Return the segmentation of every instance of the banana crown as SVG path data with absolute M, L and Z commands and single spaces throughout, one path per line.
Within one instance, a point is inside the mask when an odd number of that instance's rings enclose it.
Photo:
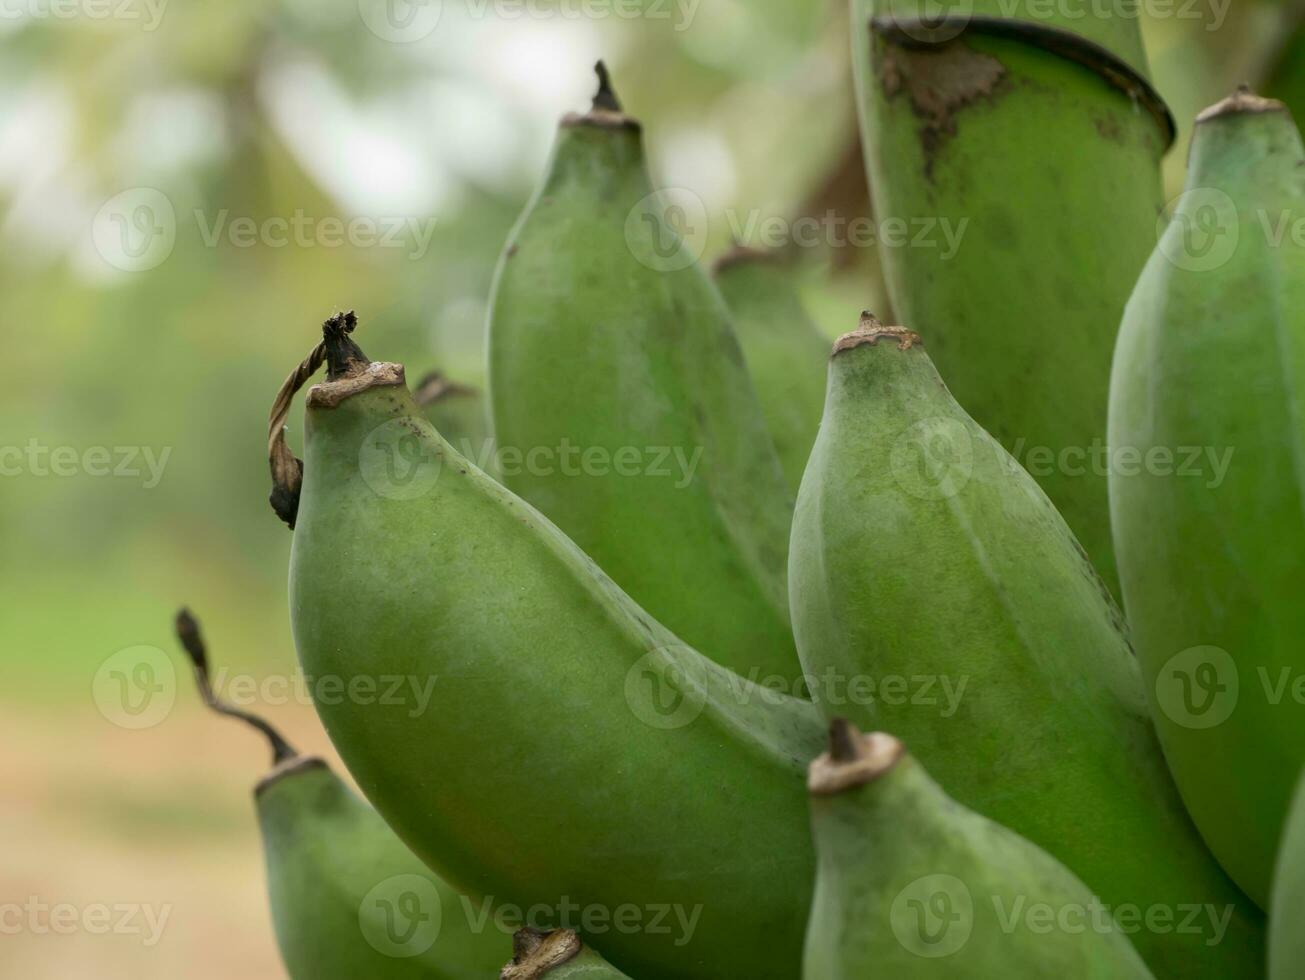
M 864 734 L 846 719 L 836 717 L 831 723 L 829 733 L 829 749 L 810 763 L 808 774 L 808 790 L 812 795 L 821 796 L 834 795 L 874 781 L 894 768 L 903 755 L 904 747 L 898 739 L 891 735 L 879 732 Z
M 500 974 L 500 980 L 537 980 L 559 966 L 572 960 L 580 954 L 584 946 L 573 929 L 543 930 L 527 927 L 517 931 L 513 938 L 514 958 L 504 966 Z

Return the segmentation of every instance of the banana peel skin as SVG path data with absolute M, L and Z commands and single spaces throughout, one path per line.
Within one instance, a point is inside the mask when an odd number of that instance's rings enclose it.
M 1111 498 L 1126 606 L 1161 741 L 1188 808 L 1211 849 L 1242 888 L 1266 908 L 1274 854 L 1296 774 L 1305 762 L 1305 707 L 1290 687 L 1305 666 L 1305 506 L 1305 244 L 1290 229 L 1305 211 L 1305 156 L 1297 128 L 1281 103 L 1241 92 L 1200 114 L 1192 141 L 1187 189 L 1135 289 L 1123 320 L 1113 376 L 1110 441 L 1116 453 L 1132 452 L 1135 465 L 1111 472 Z M 1201 465 L 1183 467 L 1197 453 Z
M 926 335 L 940 371 L 971 415 L 1032 472 L 1084 546 L 1105 582 L 1118 594 L 1109 522 L 1104 450 L 1111 351 L 1122 308 L 1152 246 L 1162 200 L 1159 161 L 1172 135 L 1167 113 L 1148 85 L 1137 16 L 1102 16 L 1109 6 L 1046 4 L 977 0 L 954 8 L 967 14 L 932 31 L 912 19 L 930 11 L 930 5 L 912 0 L 856 0 L 851 4 L 853 58 L 864 151 L 875 216 L 880 223 L 905 222 L 907 243 L 879 249 L 892 306 L 900 320 Z
M 867 980 L 874 977 L 948 978 L 1067 977 L 1085 980 L 1152 977 L 1138 954 L 1090 890 L 1059 862 L 1030 842 L 953 801 L 891 734 L 863 734 L 838 719 L 832 727 L 830 750 L 811 764 L 809 782 L 813 833 L 818 857 L 816 886 L 804 957 L 803 980 Z
M 792 262 L 777 254 L 736 245 L 714 265 L 714 280 L 733 317 L 734 327 L 791 494 L 796 494 L 818 428 L 824 401 L 825 366 L 828 344 L 804 309 L 799 295 Z
M 1226 930 L 1205 919 L 1199 931 L 1143 929 L 1130 936 L 1157 977 L 1250 977 L 1263 961 L 1263 916 L 1225 877 L 1200 840 L 1174 788 L 1150 722 L 1137 666 L 1124 637 L 1118 611 L 1050 501 L 1009 455 L 956 404 L 913 331 L 882 325 L 867 313 L 860 327 L 835 343 L 824 418 L 798 498 L 791 551 L 790 588 L 798 647 L 824 712 L 899 736 L 955 800 L 1025 837 L 1065 864 L 1111 907 L 1159 907 L 1178 917 L 1195 905 L 1229 915 Z
M 822 723 L 811 703 L 761 689 L 695 652 L 649 616 L 546 518 L 451 449 L 414 405 L 398 365 L 371 363 L 327 324 L 328 381 L 311 389 L 306 416 L 304 479 L 291 557 L 290 602 L 295 640 L 305 671 L 355 684 L 382 677 L 409 678 L 432 692 L 428 703 L 343 700 L 317 705 L 328 732 L 365 795 L 416 854 L 466 892 L 520 905 L 638 907 L 641 929 L 587 936 L 611 962 L 635 976 L 791 978 L 798 970 L 813 862 L 802 791 L 802 767 L 821 742 Z
M 209 681 L 207 651 L 196 619 L 185 609 L 177 616 L 177 633 L 194 666 L 197 685 L 208 708 L 220 714 L 239 719 L 263 732 L 273 750 L 273 768 L 256 785 L 254 794 L 261 835 L 274 930 L 282 959 L 291 980 L 477 980 L 491 975 L 500 964 L 504 936 L 489 917 L 480 929 L 467 916 L 462 896 L 426 868 L 371 807 L 358 798 L 320 757 L 301 755 L 265 720 L 224 703 L 214 694 Z
M 1299 980 L 1305 967 L 1305 934 L 1300 927 L 1300 910 L 1305 904 L 1305 779 L 1298 779 L 1297 785 L 1279 846 L 1273 880 L 1269 921 L 1268 980 Z
M 785 591 L 785 566 L 792 501 L 723 301 L 671 226 L 646 172 L 639 123 L 622 113 L 605 85 L 591 112 L 564 118 L 545 179 L 512 233 L 496 274 L 488 335 L 490 396 L 505 485 L 555 522 L 636 601 L 683 640 L 729 668 L 758 679 L 777 675 L 792 683 L 798 673 Z M 569 464 L 559 457 L 569 445 L 574 455 Z M 509 468 L 510 453 L 525 461 Z

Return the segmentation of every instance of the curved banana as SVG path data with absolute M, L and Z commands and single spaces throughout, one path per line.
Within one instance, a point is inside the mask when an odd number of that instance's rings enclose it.
M 812 861 L 801 790 L 802 762 L 821 738 L 814 706 L 749 683 L 685 646 L 634 602 L 545 517 L 455 453 L 415 408 L 399 365 L 369 362 L 348 337 L 350 318 L 334 318 L 325 326 L 328 381 L 311 389 L 308 400 L 304 473 L 291 561 L 291 615 L 304 670 L 358 684 L 398 677 L 428 697 L 317 705 L 329 733 L 364 793 L 416 854 L 468 891 L 526 905 L 636 906 L 643 928 L 590 936 L 607 958 L 638 976 L 792 978 L 798 967 Z
M 1297 980 L 1305 963 L 1305 933 L 1300 928 L 1300 910 L 1305 904 L 1305 776 L 1298 781 L 1277 853 L 1269 911 L 1268 980 Z
M 1113 908 L 1215 908 L 1227 921 L 1202 919 L 1200 929 L 1142 932 L 1132 938 L 1157 976 L 1250 977 L 1262 958 L 1263 925 L 1258 910 L 1233 887 L 1205 849 L 1172 784 L 1147 713 L 1136 665 L 1120 628 L 1118 612 L 1052 504 L 1018 464 L 954 402 L 913 331 L 882 325 L 866 314 L 859 329 L 838 340 L 831 360 L 825 414 L 797 502 L 791 554 L 790 585 L 797 642 L 808 674 L 821 679 L 815 698 L 830 713 L 899 735 L 954 799 L 1029 839 L 1065 864 Z
M 805 980 L 868 980 L 875 977 L 1070 977 L 1081 980 L 1152 977 L 1141 958 L 1092 892 L 1065 867 L 1026 839 L 954 802 L 891 734 L 864 734 L 840 718 L 831 723 L 830 749 L 811 763 L 808 782 L 817 859 L 816 887 L 804 956 Z
M 500 971 L 500 980 L 542 980 L 545 976 L 551 980 L 629 980 L 626 976 L 606 962 L 598 953 L 583 944 L 576 932 L 570 929 L 550 930 L 522 928 L 514 936 L 514 958 Z
M 256 784 L 255 797 L 265 856 L 269 896 L 278 948 L 292 980 L 352 980 L 362 977 L 390 980 L 477 980 L 490 976 L 501 962 L 502 935 L 487 917 L 488 929 L 475 929 L 466 914 L 463 898 L 424 866 L 396 837 L 378 814 L 355 796 L 321 758 L 299 755 L 268 722 L 219 701 L 210 685 L 206 652 L 197 621 L 184 609 L 176 618 L 177 635 L 192 661 L 199 690 L 207 706 L 217 713 L 242 720 L 265 734 L 273 750 L 273 769 Z
M 807 313 L 798 294 L 791 262 L 780 254 L 737 245 L 714 263 L 714 280 L 732 314 L 734 326 L 777 453 L 792 493 L 796 493 L 818 428 L 824 400 L 824 371 L 828 344 Z
M 564 118 L 544 181 L 511 235 L 496 276 L 488 337 L 491 406 L 505 485 L 548 516 L 641 605 L 688 643 L 739 673 L 793 678 L 797 670 L 785 593 L 785 560 L 792 501 L 722 300 L 670 224 L 646 171 L 639 123 L 622 113 L 599 65 L 602 85 L 591 112 Z
M 864 151 L 874 210 L 885 240 L 879 250 L 893 310 L 927 336 L 941 371 L 966 409 L 1033 474 L 1084 546 L 1105 581 L 1118 592 L 1108 515 L 1104 444 L 1111 349 L 1120 313 L 1153 242 L 1154 222 L 1162 203 L 1159 160 L 1173 136 L 1172 119 L 1148 81 L 1136 11 L 1104 5 L 972 0 L 952 6 L 955 17 L 932 18 L 939 6 L 923 0 L 857 0 L 851 4 L 853 51 Z
M 1266 904 L 1275 850 L 1296 774 L 1305 763 L 1305 702 L 1294 685 L 1305 668 L 1305 381 L 1305 239 L 1299 234 L 1305 207 L 1305 154 L 1299 133 L 1282 104 L 1243 91 L 1204 111 L 1195 126 L 1186 189 L 1127 306 L 1115 359 L 1110 421 L 1112 509 L 1127 611 L 1164 750 L 1189 810 L 1206 840 L 1231 876 L 1259 903 Z

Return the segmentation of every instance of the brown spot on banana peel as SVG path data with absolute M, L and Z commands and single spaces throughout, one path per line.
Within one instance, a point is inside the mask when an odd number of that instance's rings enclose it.
M 573 929 L 543 930 L 527 927 L 518 930 L 513 937 L 514 959 L 504 966 L 500 974 L 500 980 L 539 980 L 554 968 L 574 959 L 583 950 L 583 945 Z
M 904 91 L 908 96 L 912 110 L 922 121 L 920 138 L 925 158 L 924 171 L 926 178 L 931 178 L 935 159 L 945 142 L 956 134 L 955 115 L 957 111 L 978 101 L 999 97 L 1004 84 L 1008 81 L 1006 67 L 993 56 L 973 50 L 960 41 L 923 49 L 912 49 L 883 39 L 880 79 L 885 96 L 890 99 Z
M 830 725 L 830 749 L 812 761 L 808 769 L 808 790 L 810 794 L 820 796 L 835 795 L 850 789 L 872 782 L 891 770 L 903 756 L 904 748 L 900 740 L 889 734 L 878 732 L 864 734 L 854 725 L 842 718 L 835 718 Z
M 831 356 L 835 356 L 842 352 L 864 344 L 875 346 L 881 338 L 890 338 L 896 340 L 898 349 L 905 351 L 916 345 L 922 345 L 923 341 L 919 334 L 901 326 L 883 324 L 871 313 L 863 311 L 858 328 L 839 337 L 834 344 Z

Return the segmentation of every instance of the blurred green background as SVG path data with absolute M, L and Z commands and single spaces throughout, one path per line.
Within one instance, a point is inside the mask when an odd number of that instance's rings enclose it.
M 407 363 L 410 379 L 436 366 L 461 381 L 481 383 L 483 318 L 497 254 L 545 161 L 557 117 L 588 105 L 595 58 L 606 58 L 626 108 L 643 120 L 657 182 L 694 191 L 707 204 L 709 259 L 754 218 L 866 214 L 854 124 L 845 4 L 812 0 L 640 0 L 634 4 L 549 0 L 426 0 L 404 28 L 386 19 L 384 0 L 237 0 L 208 4 L 155 0 L 5 0 L 0 11 L 0 290 L 4 377 L 0 390 L 0 775 L 0 977 L 278 977 L 249 789 L 268 763 L 262 743 L 240 727 L 203 714 L 170 634 L 172 613 L 185 602 L 204 622 L 223 687 L 286 729 L 301 748 L 330 753 L 310 706 L 284 683 L 295 670 L 283 589 L 290 535 L 267 507 L 266 414 L 278 384 L 315 342 L 319 321 L 340 307 L 359 311 L 359 343 L 374 357 Z M 1293 11 L 1275 2 L 1156 6 L 1144 23 L 1153 72 L 1182 129 L 1165 171 L 1170 194 L 1178 192 L 1191 116 L 1242 80 L 1263 81 L 1289 45 Z M 860 308 L 884 309 L 873 249 L 804 248 L 811 308 L 831 335 L 851 327 Z M 115 654 L 154 646 L 158 697 L 139 715 L 123 704 Z M 135 926 L 102 933 L 84 913 L 97 905 L 135 907 Z M 51 922 L 48 906 L 72 907 L 72 925 Z M 291 415 L 291 444 L 298 445 L 299 405 Z

